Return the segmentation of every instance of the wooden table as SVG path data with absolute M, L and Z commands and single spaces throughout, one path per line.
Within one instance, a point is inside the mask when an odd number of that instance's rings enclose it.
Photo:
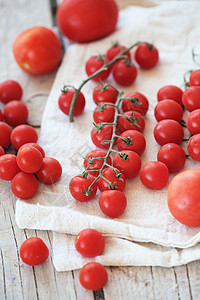
M 15 223 L 15 200 L 11 193 L 8 185 L 0 185 L 1 193 L 6 191 L 8 196 L 6 201 L 0 202 L 0 299 L 12 299 L 16 300 L 21 299 L 100 299 L 174 299 L 200 299 L 200 286 L 199 282 L 200 276 L 200 264 L 198 261 L 179 267 L 166 268 L 156 267 L 108 267 L 109 281 L 103 290 L 93 292 L 84 290 L 80 285 L 78 278 L 78 271 L 64 272 L 56 272 L 53 266 L 51 258 L 52 232 L 29 230 L 20 230 Z M 25 29 L 35 25 L 44 25 L 48 27 L 55 26 L 56 1 L 52 0 L 0 0 L 0 82 L 7 79 L 12 79 L 17 80 L 22 84 L 24 91 L 23 101 L 26 102 L 30 110 L 30 114 L 29 123 L 39 128 L 42 113 L 48 94 L 50 90 L 55 76 L 55 72 L 41 77 L 28 76 L 21 71 L 16 64 L 12 55 L 12 44 L 14 39 L 18 33 Z M 38 236 L 42 238 L 50 249 L 50 255 L 48 260 L 45 264 L 35 267 L 31 267 L 23 264 L 19 257 L 19 250 L 20 246 L 25 239 L 32 236 Z M 120 9 L 136 2 L 131 0 L 117 0 Z

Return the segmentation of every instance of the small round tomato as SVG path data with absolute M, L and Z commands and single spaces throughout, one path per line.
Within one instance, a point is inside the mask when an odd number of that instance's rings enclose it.
M 2 112 L 0 108 L 0 121 L 3 121 L 4 117 L 3 113 Z
M 196 161 L 200 161 L 200 133 L 198 134 L 196 134 L 191 137 L 188 142 L 187 149 L 189 155 L 192 159 Z
M 181 105 L 182 105 L 182 98 L 183 92 L 179 87 L 172 85 L 166 85 L 159 89 L 157 93 L 157 100 L 160 101 L 167 99 L 170 99 L 175 101 Z
M 142 155 L 146 147 L 146 142 L 145 138 L 143 134 L 136 130 L 129 130 L 122 132 L 120 136 L 122 138 L 118 138 L 117 142 L 117 146 L 119 151 L 126 150 L 130 150 L 135 152 L 139 155 Z
M 20 147 L 20 148 L 17 154 L 17 163 L 20 169 L 25 172 L 28 173 L 34 173 L 40 169 L 43 163 L 43 157 L 40 151 L 34 147 L 30 146 L 23 146 L 25 147 Z
M 95 262 L 89 262 L 82 267 L 79 273 L 79 280 L 81 284 L 85 289 L 90 290 L 98 290 L 102 288 L 107 282 L 108 278 L 108 276 L 107 272 L 105 268 L 102 264 Z
M 75 92 L 73 88 L 67 88 L 69 89 L 64 89 L 62 94 L 60 96 L 58 102 L 59 107 L 64 114 L 69 115 L 71 104 L 73 99 L 74 93 Z M 74 108 L 73 115 L 76 116 L 81 115 L 85 107 L 85 98 L 81 91 L 80 91 L 77 97 L 76 102 Z
M 36 143 L 38 139 L 38 135 L 36 131 L 32 126 L 24 124 L 20 125 L 18 125 L 18 126 L 14 128 L 11 134 L 11 142 L 14 148 L 18 150 L 21 146 L 27 143 L 31 142 Z
M 0 157 L 5 154 L 5 152 L 2 146 L 0 146 Z
M 173 100 L 167 99 L 159 102 L 158 103 L 155 108 L 154 110 L 154 114 L 156 119 L 158 122 L 165 119 L 170 119 L 174 120 L 178 122 L 181 122 L 183 115 L 183 110 L 181 106 L 176 102 Z
M 0 146 L 4 147 L 8 147 L 10 145 L 11 141 L 11 136 L 12 130 L 10 126 L 8 124 L 1 121 L 0 122 Z
M 186 157 L 184 150 L 178 145 L 174 143 L 170 143 L 163 145 L 159 150 L 157 154 L 157 160 L 162 162 L 167 166 L 170 173 L 174 173 L 180 171 L 183 167 L 185 163 Z
M 108 84 L 104 84 L 100 83 L 94 88 L 93 93 L 93 99 L 95 103 L 100 103 L 105 102 L 103 103 L 109 102 L 115 104 L 117 99 L 117 94 L 118 96 L 117 90 L 110 85 Z
M 128 111 L 123 114 L 125 116 L 119 116 L 117 125 L 118 129 L 122 132 L 128 130 L 136 130 L 142 133 L 144 131 L 145 125 L 145 121 L 143 116 L 139 113 L 135 111 Z
M 174 217 L 177 220 L 181 223 L 188 226 L 200 226 L 200 200 L 199 196 L 200 176 L 200 169 L 190 169 L 179 173 L 172 179 L 169 185 L 168 190 L 168 194 L 167 199 L 168 203 L 168 207 L 171 213 Z
M 108 149 L 110 146 L 110 142 L 104 144 L 104 142 L 111 141 L 113 133 L 113 126 L 111 125 L 104 125 L 102 122 L 102 125 L 100 129 L 98 129 L 95 125 L 93 128 L 91 132 L 91 139 L 95 146 L 102 149 Z M 100 126 L 99 122 L 97 125 L 98 126 Z
M 5 154 L 0 157 L 0 179 L 10 181 L 8 180 L 12 180 L 15 175 L 21 171 L 17 165 L 16 156 L 12 154 Z
M 104 214 L 110 217 L 115 218 L 121 215 L 124 211 L 127 205 L 127 201 L 125 196 L 123 192 L 118 190 L 106 190 L 102 192 L 99 198 L 99 204 L 100 208 Z
M 190 75 L 189 81 L 189 85 L 192 86 L 200 86 L 200 69 L 199 69 L 192 71 Z
M 163 188 L 167 185 L 169 177 L 169 172 L 167 166 L 163 163 L 159 161 L 153 161 L 147 163 L 141 168 L 140 173 L 140 179 L 143 184 L 150 189 L 154 190 L 158 190 Z
M 17 63 L 22 69 L 24 71 L 33 75 L 39 75 L 48 73 L 54 70 L 58 65 L 61 59 L 62 51 L 61 44 L 58 38 L 52 30 L 42 26 L 35 26 L 20 33 L 16 38 L 13 44 L 13 53 Z
M 136 49 L 135 54 L 135 59 L 141 68 L 145 69 L 149 69 L 154 67 L 158 62 L 159 58 L 159 54 L 157 48 L 152 44 L 144 43 L 140 43 Z
M 20 100 L 22 96 L 23 92 L 21 85 L 17 82 L 13 80 L 7 80 L 1 83 L 0 84 L 0 101 L 5 104 L 9 102 L 9 101 L 16 100 Z
M 132 178 L 138 175 L 139 172 L 141 167 L 141 160 L 138 154 L 135 152 L 129 150 L 125 150 L 118 153 L 116 154 L 113 159 L 113 166 L 122 172 L 126 178 Z
M 125 176 L 117 169 L 113 170 L 112 168 L 108 167 L 102 171 L 102 176 L 105 178 L 100 177 L 97 182 L 98 186 L 98 187 L 100 190 L 102 192 L 106 190 L 114 189 L 122 191 L 124 190 L 126 183 Z
M 190 112 L 197 109 L 200 109 L 200 86 L 192 86 L 188 88 L 183 92 L 182 98 L 182 102 L 185 108 Z
M 115 107 L 111 105 L 109 105 L 113 103 L 109 103 L 108 102 L 104 103 L 99 103 L 100 106 L 96 106 L 96 107 L 93 113 L 93 119 L 95 123 L 99 123 L 101 122 L 108 123 L 112 123 L 114 121 L 115 111 Z
M 52 184 L 58 181 L 60 178 L 62 174 L 62 168 L 60 163 L 55 158 L 49 157 L 45 157 L 44 159 L 43 157 L 43 162 L 41 167 L 36 173 L 37 176 L 40 182 L 42 182 L 45 184 Z
M 117 84 L 121 85 L 122 86 L 129 86 L 133 84 L 136 79 L 137 75 L 137 69 L 133 63 L 128 59 L 121 59 L 118 61 L 116 61 L 113 67 L 113 77 Z
M 97 190 L 97 183 L 95 182 L 92 186 L 90 190 L 88 192 L 88 189 L 95 179 L 96 178 L 89 174 L 85 177 L 78 175 L 73 177 L 70 182 L 69 185 L 69 189 L 72 196 L 78 201 L 83 202 L 91 200 L 95 195 Z
M 184 135 L 183 127 L 176 121 L 174 120 L 169 119 L 165 120 L 162 120 L 157 123 L 154 129 L 154 137 L 157 143 L 162 146 L 163 145 L 169 143 L 174 143 L 179 144 L 182 142 Z
M 17 126 L 18 125 L 26 123 L 28 118 L 28 111 L 27 107 L 23 102 L 15 100 L 13 100 L 11 101 L 5 105 L 4 112 L 4 118 L 7 123 L 13 127 Z
M 126 50 L 128 48 L 124 46 L 119 44 L 119 42 L 115 42 L 107 51 L 105 55 L 106 61 L 109 62 L 113 60 L 117 55 L 119 55 L 122 50 Z M 123 54 L 128 57 L 130 60 L 131 58 L 131 56 L 130 51 L 127 51 L 127 52 Z
M 89 58 L 86 62 L 85 66 L 85 70 L 88 76 L 90 76 L 96 72 L 104 66 L 105 62 L 104 56 L 100 55 L 98 56 L 93 56 Z M 104 70 L 103 70 L 97 75 L 92 78 L 92 80 L 96 81 L 100 81 L 100 80 L 104 81 L 108 77 L 110 73 L 110 69 L 108 68 Z
M 84 229 L 79 232 L 75 239 L 75 247 L 77 251 L 81 254 L 86 257 L 94 257 L 99 255 L 102 254 L 103 251 L 105 247 L 105 242 L 104 238 L 100 232 L 94 229 L 88 228 L 86 229 Z
M 142 94 L 138 92 L 133 92 L 128 94 L 123 98 L 133 98 L 131 99 L 124 99 L 122 102 L 122 109 L 124 112 L 129 111 L 135 111 L 139 112 L 142 116 L 146 115 L 146 114 L 148 110 L 149 104 L 148 99 Z
M 31 237 L 24 241 L 21 246 L 19 251 L 20 257 L 24 263 L 28 265 L 33 266 L 39 265 L 45 262 L 49 255 L 49 250 L 45 243 L 44 244 L 43 240 L 37 237 Z
M 197 110 L 194 110 L 187 116 L 186 123 L 187 128 L 192 135 L 194 135 L 200 133 L 200 109 L 195 109 Z
M 34 147 L 40 151 L 42 155 L 43 159 L 45 157 L 45 153 L 44 150 L 39 144 L 35 143 L 27 143 L 23 145 L 20 147 L 20 151 L 22 148 L 29 146 L 27 147 Z
M 38 187 L 38 182 L 36 178 L 33 174 L 22 172 L 18 172 L 13 178 L 11 184 L 11 189 L 13 194 L 17 197 L 23 199 L 27 199 L 32 197 L 37 193 Z
M 86 155 L 86 156 L 84 160 L 84 168 L 88 170 L 97 170 L 101 169 L 102 166 L 104 162 L 104 159 L 107 154 L 108 153 L 102 150 L 94 150 L 90 152 Z M 96 177 L 100 174 L 99 173 L 98 171 L 93 171 L 95 172 L 91 172 L 91 176 L 92 175 Z M 111 165 L 111 158 L 112 157 L 108 156 L 107 161 L 108 164 Z M 94 158 L 98 158 L 99 159 L 94 159 Z M 100 159 L 101 158 L 103 159 Z

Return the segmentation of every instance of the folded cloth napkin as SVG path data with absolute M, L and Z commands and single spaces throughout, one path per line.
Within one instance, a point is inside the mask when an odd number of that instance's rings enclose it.
M 89 227 L 97 229 L 108 238 L 113 247 L 113 253 L 115 253 L 114 247 L 125 249 L 131 253 L 133 248 L 138 249 L 143 249 L 147 257 L 140 260 L 139 255 L 130 260 L 130 264 L 163 265 L 169 266 L 184 263 L 199 258 L 194 254 L 198 247 L 191 248 L 188 256 L 184 255 L 180 257 L 180 251 L 168 247 L 187 248 L 196 245 L 200 240 L 199 228 L 192 228 L 182 225 L 172 217 L 167 206 L 167 187 L 157 191 L 150 190 L 141 183 L 139 177 L 128 180 L 124 191 L 128 202 L 126 210 L 120 217 L 113 219 L 105 216 L 101 211 L 98 204 L 98 194 L 93 200 L 82 203 L 77 201 L 70 195 L 68 185 L 73 176 L 79 174 L 83 171 L 83 157 L 89 152 L 95 148 L 90 139 L 90 132 L 92 128 L 92 115 L 95 105 L 92 99 L 92 92 L 96 84 L 91 81 L 86 84 L 82 90 L 86 98 L 86 107 L 84 113 L 75 119 L 75 123 L 70 123 L 67 116 L 58 109 L 58 97 L 64 84 L 71 84 L 77 87 L 86 76 L 84 66 L 87 59 L 93 55 L 105 52 L 116 39 L 122 44 L 128 46 L 138 41 L 144 41 L 153 42 L 159 51 L 160 57 L 159 65 L 150 70 L 139 70 L 137 79 L 133 86 L 125 88 L 119 87 L 125 94 L 132 91 L 138 91 L 146 95 L 150 103 L 150 107 L 145 119 L 146 124 L 144 132 L 147 144 L 145 152 L 141 157 L 143 166 L 148 161 L 155 160 L 159 146 L 155 141 L 153 135 L 153 129 L 156 123 L 154 116 L 154 108 L 157 102 L 156 97 L 158 89 L 167 84 L 173 84 L 179 86 L 183 85 L 183 76 L 186 71 L 196 67 L 192 60 L 192 50 L 197 44 L 200 39 L 200 20 L 198 12 L 200 8 L 200 3 L 196 1 L 184 2 L 168 1 L 148 7 L 131 6 L 120 12 L 118 27 L 113 34 L 101 40 L 87 44 L 69 46 L 55 80 L 44 111 L 39 143 L 44 147 L 47 156 L 52 156 L 59 160 L 63 167 L 63 174 L 60 180 L 52 186 L 40 185 L 37 195 L 28 201 L 17 200 L 16 209 L 16 222 L 20 228 L 31 228 L 47 230 L 76 235 L 81 229 Z M 68 235 L 55 234 L 54 252 L 55 262 L 61 252 L 67 249 L 72 237 Z M 119 257 L 118 253 L 113 257 L 105 252 L 103 260 L 108 265 L 128 264 L 128 262 Z M 199 167 L 199 163 L 187 159 L 184 169 Z M 70 263 L 71 269 L 80 267 L 78 263 Z M 130 243 L 132 242 L 151 243 L 160 245 Z M 114 85 L 112 76 L 107 80 Z M 186 149 L 186 143 L 181 145 Z M 189 134 L 185 131 L 185 137 Z M 155 255 L 160 251 L 161 255 Z M 175 175 L 170 175 L 170 179 Z

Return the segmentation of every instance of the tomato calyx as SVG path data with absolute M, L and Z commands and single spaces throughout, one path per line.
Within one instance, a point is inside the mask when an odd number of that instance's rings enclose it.
M 128 67 L 132 66 L 132 63 L 130 59 L 126 56 L 125 55 L 124 64 Z
M 127 153 L 119 153 L 119 155 L 123 160 L 127 161 L 129 157 Z
M 143 104 L 139 101 L 138 97 L 124 97 L 123 100 L 130 100 L 131 102 L 134 106 L 141 105 Z
M 129 121 L 131 125 L 135 125 L 139 127 L 141 126 L 136 122 L 140 119 L 144 117 L 138 117 L 134 118 L 133 116 L 133 112 L 132 110 L 131 116 L 121 115 L 120 116 L 124 117 Z

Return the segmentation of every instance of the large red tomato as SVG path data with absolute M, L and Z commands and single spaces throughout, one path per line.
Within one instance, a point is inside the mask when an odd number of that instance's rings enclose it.
M 118 8 L 114 0 L 64 0 L 59 6 L 57 12 L 57 19 L 58 25 L 63 35 L 74 41 L 81 42 L 87 42 L 95 40 L 104 37 L 113 32 L 117 23 L 118 19 Z

